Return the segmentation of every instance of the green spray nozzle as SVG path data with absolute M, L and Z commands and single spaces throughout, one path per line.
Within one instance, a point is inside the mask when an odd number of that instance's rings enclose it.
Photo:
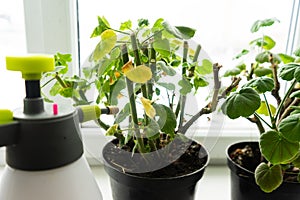
M 0 109 L 0 125 L 5 124 L 11 123 L 13 120 L 13 115 L 12 111 L 5 109 Z
M 101 114 L 105 114 L 110 115 L 117 114 L 119 111 L 118 107 L 114 106 L 110 106 L 103 108 L 98 107 L 100 106 L 94 105 L 83 105 L 85 106 L 81 106 L 77 107 L 77 109 L 79 117 L 79 121 L 82 122 L 90 121 L 91 120 L 95 120 L 99 118 Z
M 26 94 L 26 98 L 24 100 L 24 108 L 23 112 L 26 114 L 38 114 L 44 112 L 44 108 L 43 99 L 41 98 L 40 85 L 40 80 L 43 72 L 53 71 L 55 67 L 55 60 L 53 55 L 28 55 L 24 56 L 6 56 L 6 69 L 13 71 L 21 71 L 23 79 L 25 79 Z
M 54 57 L 53 55 L 28 55 L 26 56 L 7 56 L 6 59 L 6 67 L 8 70 L 15 71 L 20 71 L 22 74 L 23 79 L 28 80 L 40 80 L 41 78 L 41 74 L 44 72 L 53 71 L 55 66 L 55 62 Z

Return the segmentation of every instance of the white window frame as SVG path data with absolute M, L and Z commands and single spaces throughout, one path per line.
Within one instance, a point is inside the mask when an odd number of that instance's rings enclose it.
M 25 24 L 28 53 L 48 53 L 52 54 L 59 52 L 71 53 L 73 58 L 71 74 L 79 74 L 78 39 L 78 34 L 77 5 L 76 0 L 24 0 L 25 18 Z M 256 128 L 248 125 L 237 125 L 239 122 L 229 123 L 229 125 L 223 127 L 221 132 L 212 128 L 214 127 L 204 127 L 203 130 L 206 134 L 197 134 L 195 139 L 204 143 L 204 146 L 209 146 L 208 150 L 210 151 L 210 164 L 225 164 L 226 160 L 225 155 L 225 151 L 228 145 L 236 141 L 245 140 L 257 140 L 258 138 Z M 99 133 L 99 128 L 87 127 L 81 129 L 86 149 L 86 155 L 91 165 L 101 163 L 100 154 L 100 148 L 109 140 L 104 136 Z M 300 45 L 300 36 L 299 38 L 300 28 L 299 24 L 295 16 L 291 23 L 291 32 L 295 31 L 297 38 L 295 38 L 295 33 L 289 37 L 293 38 L 287 48 L 287 52 L 291 52 L 291 47 Z M 299 5 L 295 5 L 294 15 L 299 16 Z M 47 23 L 47 27 L 43 25 Z

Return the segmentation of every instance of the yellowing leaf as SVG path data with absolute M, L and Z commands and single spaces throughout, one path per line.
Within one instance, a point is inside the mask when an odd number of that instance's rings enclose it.
M 150 68 L 144 65 L 140 65 L 130 70 L 124 70 L 123 69 L 124 73 L 128 79 L 136 83 L 145 83 L 152 78 L 152 73 Z
M 141 101 L 145 111 L 146 115 L 151 118 L 154 118 L 155 114 L 156 116 L 156 111 L 154 107 L 153 108 L 151 100 L 147 99 L 143 97 L 141 97 Z
M 258 114 L 262 114 L 268 116 L 269 116 L 269 114 L 267 106 L 265 101 L 262 101 L 260 107 L 256 111 Z M 274 115 L 276 111 L 276 109 L 273 105 L 269 104 L 270 108 L 271 114 Z
M 122 68 L 122 72 L 125 73 L 133 69 L 134 68 L 131 60 L 128 61 L 128 62 L 124 64 Z
M 97 45 L 93 53 L 93 58 L 95 61 L 101 59 L 113 49 L 115 45 L 117 40 L 117 36 L 115 32 L 112 30 L 109 29 L 102 32 L 101 36 L 101 40 Z
M 109 128 L 106 133 L 105 135 L 108 136 L 114 136 L 114 134 L 118 132 L 118 124 L 115 124 L 110 127 Z

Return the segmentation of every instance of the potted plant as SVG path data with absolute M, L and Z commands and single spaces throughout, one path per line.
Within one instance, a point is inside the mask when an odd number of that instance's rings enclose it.
M 300 113 L 299 105 L 300 99 L 300 89 L 299 85 L 300 79 L 300 66 L 299 62 L 300 48 L 296 50 L 292 56 L 281 53 L 275 53 L 271 51 L 276 43 L 269 35 L 264 35 L 250 42 L 253 50 L 258 50 L 254 60 L 248 65 L 243 62 L 236 67 L 227 71 L 224 75 L 237 79 L 241 79 L 240 87 L 229 95 L 222 106 L 222 110 L 229 118 L 234 119 L 242 117 L 257 125 L 260 134 L 258 142 L 241 142 L 231 145 L 227 150 L 227 155 L 228 165 L 231 170 L 232 199 L 299 199 L 300 195 L 299 191 L 300 187 L 299 180 L 299 163 L 300 159 L 299 155 Z M 258 20 L 252 26 L 251 31 L 256 32 L 279 21 L 273 17 L 272 19 Z M 238 59 L 250 54 L 250 50 L 244 50 L 235 58 Z
M 201 45 L 195 45 L 192 40 L 196 30 L 185 26 L 173 26 L 161 18 L 156 20 L 152 26 L 146 18 L 138 20 L 137 28 L 133 28 L 132 21 L 123 22 L 119 29 L 112 28 L 104 17 L 98 17 L 98 24 L 90 37 L 100 37 L 100 41 L 96 46 L 83 69 L 84 77 L 69 77 L 65 75 L 68 56 L 61 54 L 56 54 L 58 68 L 55 73 L 50 74 L 50 79 L 47 84 L 53 80 L 57 80 L 49 92 L 53 95 L 60 95 L 73 98 L 76 105 L 94 103 L 108 106 L 117 104 L 121 111 L 115 117 L 112 124 L 108 124 L 104 119 L 97 119 L 97 124 L 106 130 L 106 135 L 116 137 L 104 147 L 103 154 L 106 170 L 110 177 L 114 200 L 137 199 L 174 199 L 185 200 L 194 199 L 194 192 L 196 184 L 203 174 L 209 160 L 208 152 L 201 144 L 185 135 L 189 128 L 200 116 L 214 112 L 217 108 L 218 100 L 225 97 L 239 83 L 235 79 L 230 86 L 220 94 L 221 84 L 219 78 L 220 65 L 212 64 L 201 49 Z M 208 87 L 211 81 L 213 86 L 212 98 L 203 107 L 198 109 L 195 101 L 191 105 L 194 111 L 193 116 L 188 116 L 186 103 L 202 87 Z M 88 99 L 86 94 L 93 85 L 97 91 L 95 101 Z

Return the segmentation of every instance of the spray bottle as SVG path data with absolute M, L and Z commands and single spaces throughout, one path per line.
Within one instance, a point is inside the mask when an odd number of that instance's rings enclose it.
M 84 153 L 79 123 L 81 122 L 97 118 L 103 113 L 110 114 L 118 112 L 117 108 L 107 108 L 101 109 L 96 106 L 88 106 L 76 108 L 69 105 L 65 106 L 61 106 L 58 104 L 46 104 L 41 96 L 40 87 L 41 73 L 54 70 L 54 57 L 46 55 L 31 55 L 20 57 L 6 57 L 6 66 L 8 70 L 17 71 L 21 71 L 23 79 L 25 79 L 26 93 L 24 100 L 24 107 L 13 112 L 9 110 L 0 110 L 0 146 L 6 146 L 6 163 L 0 184 L 0 200 L 91 200 L 102 200 L 102 196 L 100 191 L 83 153 Z

